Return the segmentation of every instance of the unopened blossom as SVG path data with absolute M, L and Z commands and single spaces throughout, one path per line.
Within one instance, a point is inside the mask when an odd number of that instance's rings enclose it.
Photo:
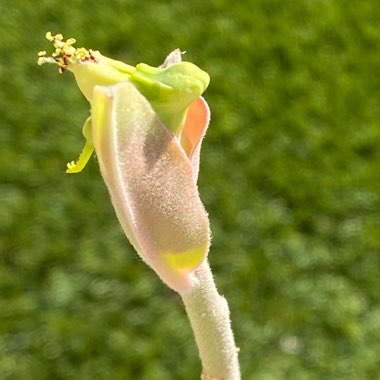
M 191 286 L 193 272 L 205 259 L 208 253 L 210 236 L 208 216 L 199 197 L 197 182 L 199 168 L 200 146 L 209 122 L 209 110 L 206 102 L 201 96 L 209 84 L 209 75 L 193 64 L 181 60 L 181 53 L 178 49 L 169 54 L 162 66 L 154 67 L 143 63 L 133 66 L 105 57 L 98 51 L 75 47 L 76 40 L 70 37 L 66 42 L 61 34 L 53 35 L 49 32 L 45 37 L 53 43 L 55 50 L 50 57 L 45 51 L 38 52 L 38 64 L 55 63 L 60 73 L 71 70 L 80 89 L 90 104 L 91 112 L 83 127 L 85 145 L 78 160 L 67 164 L 67 173 L 77 173 L 82 170 L 95 151 L 103 178 L 109 190 L 117 216 L 128 238 L 143 260 L 172 288 L 182 292 Z

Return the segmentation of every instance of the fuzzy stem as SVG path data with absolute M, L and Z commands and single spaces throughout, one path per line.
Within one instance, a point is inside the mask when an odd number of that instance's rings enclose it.
M 235 345 L 233 333 L 231 327 L 228 304 L 224 297 L 219 295 L 208 262 L 206 261 L 194 272 L 194 285 L 191 290 L 181 294 L 195 337 L 201 360 L 203 369 L 202 380 L 240 380 L 240 373 L 238 359 L 238 350 Z

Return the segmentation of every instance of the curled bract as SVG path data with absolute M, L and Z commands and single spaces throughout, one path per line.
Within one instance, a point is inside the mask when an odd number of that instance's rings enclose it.
M 206 257 L 209 246 L 209 224 L 207 214 L 199 197 L 196 181 L 199 160 L 198 139 L 187 155 L 178 138 L 167 130 L 150 104 L 131 83 L 124 82 L 110 87 L 97 86 L 94 91 L 93 124 L 93 139 L 102 175 L 108 188 L 119 220 L 127 236 L 145 262 L 153 268 L 168 285 L 176 290 L 181 291 L 191 286 L 191 273 Z M 199 99 L 193 106 L 203 113 L 204 127 L 208 120 L 208 109 L 203 99 Z M 188 122 L 193 123 L 191 117 Z M 200 133 L 205 132 L 200 128 Z

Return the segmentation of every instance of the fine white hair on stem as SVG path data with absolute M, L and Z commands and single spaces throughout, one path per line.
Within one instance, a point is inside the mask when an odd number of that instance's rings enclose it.
M 240 380 L 240 375 L 238 356 L 239 349 L 236 347 L 231 325 L 229 308 L 226 299 L 218 293 L 207 259 L 194 273 L 193 284 L 192 288 L 181 294 L 195 337 L 201 360 L 203 369 L 202 380 Z

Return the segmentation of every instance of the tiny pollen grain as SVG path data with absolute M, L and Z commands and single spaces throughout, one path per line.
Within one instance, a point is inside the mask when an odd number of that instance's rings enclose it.
M 38 52 L 38 65 L 49 63 L 57 64 L 59 73 L 63 73 L 70 64 L 90 62 L 97 62 L 96 58 L 93 54 L 93 50 L 88 50 L 84 48 L 76 48 L 73 46 L 76 42 L 75 38 L 70 38 L 65 41 L 62 34 L 57 34 L 53 36 L 51 32 L 47 32 L 45 36 L 47 40 L 53 43 L 55 50 L 50 57 L 46 57 L 46 51 L 42 51 Z

